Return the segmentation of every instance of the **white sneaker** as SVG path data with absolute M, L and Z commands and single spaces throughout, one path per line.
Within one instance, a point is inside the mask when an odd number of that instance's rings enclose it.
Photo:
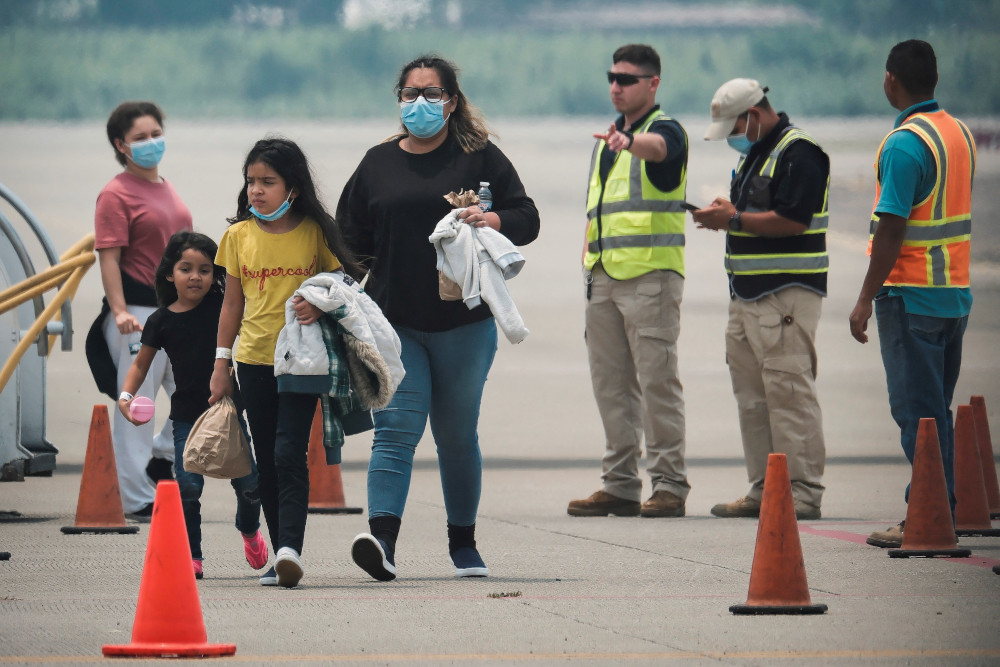
M 274 568 L 277 578 L 277 584 L 282 587 L 291 588 L 295 587 L 299 582 L 303 575 L 303 568 L 299 558 L 299 554 L 293 549 L 289 547 L 280 547 L 277 552 L 274 563 Z

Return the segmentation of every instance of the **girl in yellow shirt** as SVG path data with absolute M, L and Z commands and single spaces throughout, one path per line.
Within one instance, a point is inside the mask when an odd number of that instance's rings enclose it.
M 344 243 L 339 228 L 318 197 L 305 155 L 292 140 L 269 137 L 255 143 L 243 164 L 244 186 L 239 193 L 236 213 L 221 240 L 216 262 L 226 269 L 226 292 L 219 323 L 215 369 L 211 381 L 211 403 L 232 392 L 227 358 L 234 357 L 257 459 L 262 506 L 275 558 L 273 567 L 260 579 L 261 585 L 296 586 L 303 575 L 301 557 L 308 502 L 307 452 L 310 428 L 318 399 L 316 394 L 279 393 L 272 363 L 276 341 L 284 322 L 284 303 L 309 276 L 342 268 L 353 276 L 361 273 Z M 323 311 L 297 297 L 294 310 L 301 325 L 315 323 Z M 234 356 L 231 350 L 238 333 L 239 345 Z

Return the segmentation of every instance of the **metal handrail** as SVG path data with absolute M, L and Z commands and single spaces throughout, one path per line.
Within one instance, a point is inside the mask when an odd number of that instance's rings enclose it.
M 59 320 L 61 307 L 73 298 L 83 277 L 96 260 L 94 252 L 94 234 L 89 234 L 64 253 L 57 264 L 24 280 L 0 293 L 0 314 L 7 312 L 51 289 L 59 287 L 58 291 L 48 306 L 45 307 L 25 334 L 21 338 L 0 372 L 0 392 L 2 392 L 27 350 L 46 328 L 51 320 Z M 55 335 L 50 334 L 48 350 L 50 354 Z
M 54 265 L 58 262 L 55 247 L 44 228 L 22 201 L 10 190 L 0 182 L 0 199 L 6 200 L 33 232 L 39 243 L 50 265 Z M 30 257 L 18 234 L 9 220 L 0 211 L 0 229 L 8 238 L 21 263 L 25 275 L 32 275 L 34 270 Z M 66 302 L 63 307 L 62 318 L 67 331 L 72 331 L 72 312 L 70 303 Z M 54 336 L 47 339 L 43 337 L 38 339 L 39 355 L 47 356 L 49 352 L 48 345 L 54 344 Z M 62 340 L 62 350 L 67 351 L 72 349 L 72 335 L 63 335 Z M 40 317 L 45 304 L 39 297 L 34 303 L 35 317 Z

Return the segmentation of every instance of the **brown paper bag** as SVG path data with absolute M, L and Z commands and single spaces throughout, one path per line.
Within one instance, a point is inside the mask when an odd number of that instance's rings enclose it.
M 442 300 L 451 301 L 462 300 L 462 287 L 446 276 L 442 271 L 438 271 L 439 283 L 439 296 Z
M 462 287 L 439 271 L 439 296 L 442 300 L 451 301 L 462 300 Z M 465 208 L 479 203 L 479 198 L 477 192 L 470 190 L 460 190 L 459 193 L 451 192 L 443 196 L 454 208 Z
M 233 479 L 247 476 L 252 470 L 250 449 L 241 427 L 236 409 L 231 397 L 225 396 L 199 417 L 192 428 L 186 442 L 183 457 L 183 467 L 186 471 L 214 478 Z

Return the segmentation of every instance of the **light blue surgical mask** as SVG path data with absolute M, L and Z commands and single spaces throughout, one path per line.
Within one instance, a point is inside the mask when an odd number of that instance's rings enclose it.
M 744 132 L 744 134 L 733 136 L 728 136 L 726 139 L 728 145 L 733 149 L 742 154 L 748 154 L 754 143 L 750 141 Z
M 146 140 L 128 144 L 131 152 L 131 156 L 127 156 L 139 167 L 149 169 L 156 167 L 161 160 L 165 149 L 165 141 L 163 135 Z
M 408 131 L 413 135 L 422 139 L 433 137 L 444 127 L 446 120 L 443 113 L 444 100 L 436 103 L 429 102 L 421 95 L 413 102 L 409 103 L 401 102 L 401 120 Z
M 742 154 L 748 154 L 754 144 L 759 141 L 761 128 L 758 119 L 757 128 L 757 139 L 752 141 L 748 138 L 747 133 L 749 129 L 750 119 L 754 116 L 748 115 L 745 131 L 742 135 L 731 135 L 726 138 L 728 145 L 733 149 Z
M 259 212 L 251 205 L 249 208 L 249 212 L 258 219 L 265 222 L 270 222 L 278 219 L 285 215 L 290 207 L 292 194 L 291 191 L 285 201 L 273 212 L 269 214 L 263 214 Z

